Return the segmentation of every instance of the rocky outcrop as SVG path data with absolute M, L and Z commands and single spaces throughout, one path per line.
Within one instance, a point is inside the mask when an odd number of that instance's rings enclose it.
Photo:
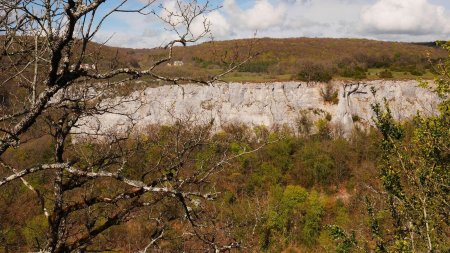
M 298 129 L 299 119 L 306 118 L 313 122 L 321 118 L 326 118 L 345 134 L 350 133 L 355 126 L 366 127 L 372 124 L 373 112 L 370 105 L 377 101 L 382 102 L 385 98 L 390 104 L 395 119 L 402 119 L 411 117 L 419 111 L 429 114 L 435 112 L 438 99 L 434 94 L 418 86 L 417 81 L 387 81 L 379 80 L 372 81 L 334 82 L 329 85 L 317 83 L 291 82 L 259 83 L 224 83 L 207 86 L 191 84 L 176 86 L 163 86 L 155 88 L 149 88 L 140 92 L 135 92 L 115 109 L 119 114 L 110 113 L 88 117 L 81 120 L 84 124 L 78 131 L 90 131 L 94 129 L 124 131 L 132 123 L 139 129 L 152 124 L 171 124 L 180 119 L 194 119 L 201 123 L 207 122 L 213 119 L 217 128 L 230 123 L 240 123 L 250 126 L 264 125 L 270 128 L 276 125 L 285 125 L 293 129 Z M 324 96 L 327 92 L 338 97 L 325 102 Z M 123 115 L 128 113 L 133 117 L 127 117 Z

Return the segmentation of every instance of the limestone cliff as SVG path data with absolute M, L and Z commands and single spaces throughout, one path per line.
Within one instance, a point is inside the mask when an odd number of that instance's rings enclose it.
M 419 87 L 417 81 L 387 81 L 379 80 L 373 81 L 331 82 L 332 92 L 337 92 L 337 100 L 326 102 L 323 94 L 327 88 L 326 84 L 295 82 L 255 83 L 224 83 L 207 86 L 190 84 L 177 86 L 163 86 L 155 88 L 148 88 L 143 91 L 134 93 L 115 110 L 120 114 L 109 113 L 102 115 L 97 115 L 95 120 L 91 117 L 82 119 L 85 124 L 82 130 L 87 131 L 94 129 L 122 131 L 133 122 L 138 129 L 153 124 L 172 124 L 175 120 L 188 118 L 204 122 L 214 119 L 215 126 L 219 128 L 225 124 L 240 123 L 250 126 L 264 125 L 270 128 L 276 125 L 285 125 L 295 130 L 301 117 L 306 118 L 313 122 L 321 118 L 326 118 L 346 135 L 356 126 L 365 127 L 372 124 L 373 113 L 370 106 L 376 101 L 382 102 L 384 98 L 390 103 L 393 115 L 397 120 L 411 117 L 419 111 L 429 114 L 435 112 L 438 99 L 433 93 Z M 133 117 L 124 117 L 121 113 L 130 113 Z

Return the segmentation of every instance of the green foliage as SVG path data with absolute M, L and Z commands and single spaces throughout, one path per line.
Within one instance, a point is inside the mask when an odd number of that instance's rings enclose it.
M 201 150 L 200 149 L 196 155 L 196 160 L 195 158 L 196 164 L 196 169 L 201 172 L 203 172 L 208 169 L 208 166 L 207 166 L 211 159 L 219 150 L 219 148 L 217 144 L 212 144 L 208 145 L 205 145 Z
M 355 122 L 359 122 L 361 119 L 358 115 L 354 114 L 352 116 L 352 121 Z
M 306 211 L 305 220 L 301 233 L 302 236 L 301 241 L 305 243 L 306 245 L 311 246 L 315 245 L 316 241 L 320 234 L 322 226 L 321 223 L 324 209 L 319 199 L 317 192 L 314 191 L 310 193 L 308 201 L 308 207 Z
M 367 69 L 359 66 L 348 66 L 340 70 L 340 75 L 343 77 L 351 78 L 356 79 L 358 80 L 367 78 Z
M 323 88 L 321 90 L 321 95 L 325 102 L 331 103 L 334 104 L 338 104 L 339 100 L 338 96 L 338 92 L 332 84 L 328 84 Z
M 261 247 L 266 250 L 273 248 L 277 246 L 282 247 L 288 242 L 302 243 L 308 246 L 314 245 L 320 234 L 321 230 L 321 225 L 323 213 L 323 207 L 316 192 L 309 193 L 303 188 L 299 186 L 289 185 L 283 190 L 277 186 L 272 192 L 272 196 L 263 227 L 261 232 L 262 236 Z
M 269 71 L 269 67 L 275 64 L 275 62 L 273 61 L 254 61 L 243 64 L 244 65 L 240 66 L 239 71 L 244 72 L 264 73 L 266 73 Z
M 384 70 L 379 73 L 378 74 L 378 75 L 380 78 L 389 79 L 393 78 L 393 76 L 392 72 L 386 69 Z
M 352 160 L 355 160 L 356 155 L 355 153 L 355 149 L 351 143 L 344 139 L 336 139 L 329 143 L 326 150 L 329 155 L 333 160 L 335 165 L 331 178 L 332 177 L 331 183 L 336 185 L 347 180 L 351 177 L 351 172 L 350 165 Z
M 193 58 L 192 56 L 192 61 L 198 66 L 202 68 L 208 68 L 212 65 L 220 65 L 212 61 L 202 59 L 202 58 L 194 56 Z
M 385 101 L 385 109 L 384 111 L 379 103 L 374 104 L 372 108 L 376 115 L 375 123 L 379 131 L 382 133 L 383 137 L 381 144 L 383 152 L 383 158 L 388 164 L 391 157 L 392 153 L 397 152 L 393 149 L 396 147 L 394 142 L 400 141 L 404 136 L 404 131 L 400 124 L 396 122 L 393 118 L 387 101 Z M 391 166 L 387 164 L 381 167 L 381 180 L 385 188 L 392 194 L 397 197 L 402 197 L 403 193 L 400 177 L 401 172 L 396 170 Z
M 373 239 L 376 241 L 376 246 L 375 251 L 378 252 L 386 252 L 386 247 L 383 238 L 382 232 L 380 226 L 380 222 L 376 216 L 374 210 L 374 208 L 372 204 L 366 196 L 366 198 L 367 210 L 369 215 L 370 221 L 370 228 Z
M 348 210 L 345 205 L 342 201 L 338 200 L 335 205 L 334 207 L 335 211 L 335 219 L 334 224 L 339 225 L 337 226 L 342 226 L 346 224 L 349 224 L 351 218 L 349 217 Z
M 322 139 L 330 139 L 331 137 L 331 130 L 329 122 L 325 117 L 324 119 L 320 119 L 314 124 L 316 124 L 317 132 L 316 136 Z
M 248 187 L 249 191 L 253 192 L 259 190 L 269 189 L 271 185 L 272 186 L 278 184 L 282 178 L 282 172 L 280 168 L 276 167 L 271 164 L 264 162 L 258 170 L 250 175 L 250 177 Z
M 228 157 L 239 155 L 259 147 L 268 140 L 272 141 L 258 150 L 228 161 L 219 174 L 212 175 L 211 180 L 215 182 L 214 187 L 220 193 L 215 201 L 201 203 L 201 208 L 206 208 L 204 213 L 197 212 L 200 207 L 196 207 L 198 198 L 190 197 L 187 204 L 201 219 L 206 212 L 215 211 L 219 212 L 213 219 L 219 227 L 225 227 L 224 232 L 231 235 L 248 249 L 258 252 L 262 249 L 272 252 L 281 252 L 290 249 L 294 252 L 320 252 L 334 248 L 328 235 L 323 229 L 325 222 L 334 221 L 345 227 L 351 227 L 356 219 L 364 220 L 357 205 L 350 207 L 348 202 L 351 198 L 339 201 L 335 190 L 342 188 L 344 184 L 353 185 L 346 190 L 351 196 L 360 177 L 353 179 L 351 175 L 368 174 L 367 164 L 372 164 L 377 156 L 372 154 L 376 136 L 371 136 L 361 133 L 351 141 L 339 139 L 305 136 L 300 137 L 282 129 L 271 131 L 263 127 L 247 128 L 240 126 L 228 126 L 221 132 L 206 138 L 190 152 L 182 170 L 173 165 L 178 159 L 174 149 L 176 145 L 174 136 L 178 133 L 182 140 L 177 144 L 191 144 L 186 138 L 192 138 L 199 131 L 198 127 L 185 129 L 179 125 L 150 128 L 147 136 L 140 136 L 139 150 L 129 156 L 121 175 L 136 179 L 148 171 L 144 179 L 150 185 L 155 172 L 162 176 L 173 177 L 177 172 L 187 177 L 199 172 L 222 159 L 221 152 L 225 150 Z M 138 249 L 147 243 L 153 227 L 153 222 L 144 222 L 140 212 L 136 212 L 137 219 L 108 231 L 106 236 L 97 238 L 89 248 L 95 250 L 97 245 L 106 244 L 120 251 L 126 251 L 128 246 Z M 104 150 L 110 148 L 99 143 L 91 144 L 76 143 L 76 150 L 87 157 L 103 155 Z M 115 195 L 122 185 L 103 181 L 96 188 L 95 194 Z M 25 234 L 29 239 L 36 235 L 31 232 L 19 229 L 7 237 L 12 237 L 10 245 L 18 244 L 25 245 Z M 160 211 L 169 219 L 183 218 L 183 212 L 168 202 Z M 166 245 L 163 239 L 160 245 L 163 250 L 182 251 L 184 243 L 182 239 L 178 239 Z M 16 195 L 33 199 L 35 194 L 23 185 L 17 192 L 11 192 L 11 198 Z M 177 237 L 177 233 L 185 220 L 167 229 L 167 238 Z M 15 228 L 7 222 L 15 220 L 10 216 L 0 215 L 0 227 L 5 223 L 7 228 Z M 29 222 L 38 214 L 30 213 L 19 216 L 36 230 L 36 226 Z M 36 201 L 29 201 L 30 209 L 41 210 Z M 2 192 L 0 202 L 7 208 L 11 208 L 5 200 L 6 194 Z M 0 230 L 0 242 L 4 243 L 7 231 Z M 141 201 L 150 201 L 155 194 L 141 197 Z M 121 239 L 124 233 L 134 239 L 129 242 Z M 37 189 L 44 191 L 53 185 L 49 182 L 43 187 Z M 106 220 L 101 214 L 97 220 L 97 225 Z M 324 129 L 328 128 L 328 121 L 323 118 Z M 29 181 L 34 185 L 34 178 L 30 176 Z M 10 251 L 21 251 L 8 246 Z M 175 184 L 173 180 L 163 185 Z M 218 238 L 218 243 L 227 243 Z M 76 214 L 72 218 L 83 217 Z M 319 116 L 323 112 L 316 111 Z M 203 184 L 199 187 L 209 187 Z M 147 229 L 140 229 L 145 225 Z M 48 178 L 43 174 L 42 178 Z
M 328 83 L 332 79 L 332 75 L 330 71 L 322 65 L 317 63 L 311 62 L 307 62 L 302 65 L 300 70 L 297 75 L 297 79 L 301 81 L 310 82 L 324 82 Z
M 425 72 L 417 69 L 412 69 L 414 70 L 409 71 L 410 74 L 416 76 L 421 76 L 425 74 Z
M 336 165 L 334 161 L 330 155 L 323 150 L 321 148 L 317 143 L 312 143 L 305 146 L 297 152 L 296 157 L 296 163 L 294 169 L 296 174 L 300 175 L 298 180 L 300 184 L 306 187 L 311 187 L 317 184 L 323 186 L 328 185 L 333 182 L 334 177 L 335 173 Z
M 22 233 L 27 243 L 26 244 L 30 246 L 32 248 L 39 249 L 39 247 L 45 244 L 45 235 L 47 231 L 48 224 L 47 223 L 47 219 L 44 215 L 40 215 L 34 217 L 27 221 L 25 226 L 22 231 Z
M 311 132 L 313 125 L 313 123 L 308 114 L 309 111 L 307 110 L 301 110 L 297 119 L 296 120 L 296 125 L 299 133 L 305 135 L 309 135 Z
M 284 172 L 290 170 L 292 163 L 293 155 L 297 146 L 297 140 L 292 136 L 282 136 L 276 135 L 270 137 L 277 141 L 268 145 L 265 151 L 266 160 L 273 164 L 275 166 L 279 168 Z
M 438 114 L 429 116 L 417 115 L 413 122 L 412 131 L 407 131 L 407 125 L 399 123 L 393 119 L 389 106 L 386 100 L 383 107 L 377 102 L 373 107 L 376 116 L 374 121 L 383 138 L 381 142 L 380 180 L 385 192 L 383 196 L 384 207 L 378 210 L 367 200 L 368 213 L 370 221 L 370 231 L 375 245 L 374 252 L 444 252 L 449 250 L 449 239 L 444 231 L 448 231 L 450 224 L 448 212 L 448 204 L 450 200 L 450 176 L 448 172 L 450 168 L 450 92 L 450 53 L 449 58 L 438 67 L 438 76 L 433 87 L 436 94 L 442 99 Z M 333 238 L 342 240 L 338 247 L 338 251 L 346 252 L 355 244 L 353 239 L 344 233 L 342 229 L 333 226 L 332 231 Z M 377 213 L 390 212 L 390 218 L 383 221 L 377 218 Z M 445 43 L 444 48 L 450 52 L 450 45 Z
M 336 253 L 348 253 L 353 252 L 357 245 L 356 235 L 354 231 L 349 235 L 341 228 L 337 226 L 331 225 L 327 226 L 327 227 L 332 238 L 334 240 L 338 242 L 335 249 Z
M 216 74 L 219 68 L 223 68 L 233 62 L 238 62 L 247 56 L 249 51 L 262 53 L 237 70 L 243 71 L 242 76 L 238 78 L 231 76 L 224 78 L 235 81 L 274 81 L 287 80 L 291 77 L 297 80 L 326 82 L 332 78 L 366 79 L 368 68 L 385 69 L 389 68 L 393 71 L 417 74 L 426 71 L 430 66 L 425 51 L 429 52 L 433 61 L 445 57 L 444 51 L 438 48 L 408 43 L 388 42 L 354 39 L 335 39 L 301 38 L 277 39 L 262 38 L 254 40 L 220 41 L 212 43 L 204 43 L 188 47 L 180 47 L 174 48 L 174 54 L 176 58 L 182 60 L 186 63 L 183 69 L 161 66 L 161 70 L 169 75 L 177 76 L 185 69 L 190 69 L 182 74 L 188 77 L 206 77 Z M 123 61 L 122 65 L 128 66 L 131 59 L 136 59 L 141 66 L 149 66 L 157 60 L 166 57 L 162 48 L 153 49 L 118 49 L 117 59 Z M 109 66 L 110 62 L 115 59 L 117 49 L 104 47 L 99 67 Z

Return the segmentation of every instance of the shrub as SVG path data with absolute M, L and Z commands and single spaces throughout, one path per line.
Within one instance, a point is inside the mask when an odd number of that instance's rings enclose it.
M 319 237 L 321 230 L 321 223 L 324 209 L 322 205 L 319 200 L 318 194 L 314 191 L 309 194 L 309 196 L 306 210 L 306 214 L 304 220 L 304 224 L 301 233 L 301 237 L 302 235 L 301 241 L 308 246 L 312 246 L 316 244 L 317 238 Z
M 35 245 L 43 245 L 45 242 L 45 235 L 48 228 L 47 220 L 45 216 L 43 215 L 39 215 L 33 217 L 29 220 L 26 222 L 26 226 L 23 228 L 22 232 L 26 242 L 26 244 L 30 246 Z
M 367 71 L 367 63 L 364 62 L 368 61 L 362 58 L 367 58 L 365 57 L 357 57 L 362 59 L 360 59 L 360 60 L 349 58 L 345 58 L 340 60 L 337 64 L 339 74 L 344 77 L 358 79 L 363 79 L 367 77 L 366 73 Z
M 386 69 L 386 70 L 381 71 L 378 75 L 380 78 L 393 78 L 393 76 L 392 72 Z
M 350 162 L 356 160 L 354 152 L 355 152 L 351 144 L 347 140 L 343 139 L 336 139 L 327 145 L 326 149 L 327 153 L 333 160 L 335 164 L 333 168 L 333 172 L 331 176 L 332 178 L 331 182 L 336 185 L 350 178 L 351 174 L 351 167 Z
M 321 227 L 323 211 L 323 207 L 318 198 L 317 193 L 313 192 L 310 195 L 303 187 L 292 185 L 288 185 L 284 190 L 279 187 L 274 189 L 262 229 L 262 248 L 276 250 L 278 245 L 278 250 L 285 247 L 287 243 L 302 243 L 308 246 L 313 246 L 321 232 Z
M 275 64 L 275 62 L 271 61 L 256 61 L 252 62 L 249 62 L 243 65 L 239 68 L 239 71 L 244 72 L 263 73 L 268 73 L 269 67 Z
M 338 104 L 339 101 L 338 96 L 338 91 L 334 88 L 332 84 L 328 83 L 325 87 L 321 89 L 321 95 L 325 102 L 331 103 L 334 104 Z
M 297 140 L 291 136 L 283 136 L 275 135 L 271 138 L 277 141 L 268 145 L 267 146 L 264 151 L 264 161 L 270 162 L 270 163 L 279 168 L 284 172 L 288 171 L 292 165 L 292 157 L 291 155 L 295 152 Z
M 300 72 L 297 75 L 297 79 L 301 81 L 310 82 L 329 82 L 332 78 L 331 70 L 330 72 L 326 67 L 321 64 L 314 63 L 310 62 L 309 62 L 307 63 L 302 64 Z
M 301 134 L 309 135 L 313 126 L 313 124 L 311 120 L 308 116 L 308 112 L 307 110 L 304 110 L 300 111 L 300 114 L 296 120 L 296 124 L 298 132 Z
M 366 73 L 367 69 L 357 66 L 350 66 L 345 68 L 340 71 L 341 75 L 341 76 L 349 78 L 359 79 L 363 79 L 367 78 L 367 74 Z
M 252 191 L 261 190 L 266 190 L 270 188 L 271 186 L 276 185 L 279 183 L 282 177 L 282 173 L 280 169 L 268 163 L 263 163 L 258 170 L 250 175 L 250 177 L 248 185 L 248 190 L 254 192 Z
M 140 64 L 139 64 L 138 60 L 137 60 L 133 58 L 134 59 L 131 59 L 129 63 L 131 67 L 139 69 L 140 68 Z
M 424 71 L 421 71 L 417 69 L 414 69 L 409 72 L 411 75 L 417 76 L 421 76 L 424 75 Z
M 352 121 L 355 122 L 359 122 L 361 119 L 358 115 L 354 114 L 352 116 Z
M 320 138 L 321 139 L 330 139 L 332 136 L 331 132 L 332 133 L 329 122 L 325 119 L 319 119 L 316 123 L 317 133 L 315 136 Z
M 195 65 L 201 68 L 208 68 L 212 65 L 221 65 L 212 61 L 206 60 L 205 60 L 199 57 L 194 56 L 193 58 L 192 56 L 192 61 L 193 61 Z
M 305 146 L 297 152 L 295 158 L 294 167 L 292 173 L 297 175 L 297 179 L 299 184 L 306 187 L 311 187 L 315 185 L 328 186 L 333 180 L 335 174 L 336 166 L 335 162 L 330 155 L 321 149 L 317 143 L 312 143 Z

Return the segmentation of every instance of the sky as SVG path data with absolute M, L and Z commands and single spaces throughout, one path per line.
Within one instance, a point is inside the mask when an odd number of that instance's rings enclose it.
M 379 40 L 396 41 L 418 42 L 450 39 L 450 0 L 210 0 L 211 7 L 221 7 L 204 15 L 211 24 L 211 31 L 215 40 L 225 40 L 243 38 L 260 37 L 286 38 L 291 37 L 362 38 Z M 96 42 L 103 42 L 107 40 L 109 45 L 115 46 L 137 48 L 149 48 L 161 46 L 175 37 L 174 33 L 170 31 L 153 14 L 143 15 L 132 13 L 117 13 L 108 18 L 95 38 Z M 159 0 L 147 10 L 152 10 L 163 16 L 168 14 L 158 7 L 160 3 L 168 10 L 177 11 L 175 0 Z M 194 33 L 199 33 L 202 29 L 203 16 L 193 23 L 192 29 Z M 142 5 L 146 0 L 131 0 L 126 7 L 131 8 L 136 8 Z M 102 11 L 106 11 L 119 1 L 110 1 Z M 198 0 L 200 5 L 207 0 Z

